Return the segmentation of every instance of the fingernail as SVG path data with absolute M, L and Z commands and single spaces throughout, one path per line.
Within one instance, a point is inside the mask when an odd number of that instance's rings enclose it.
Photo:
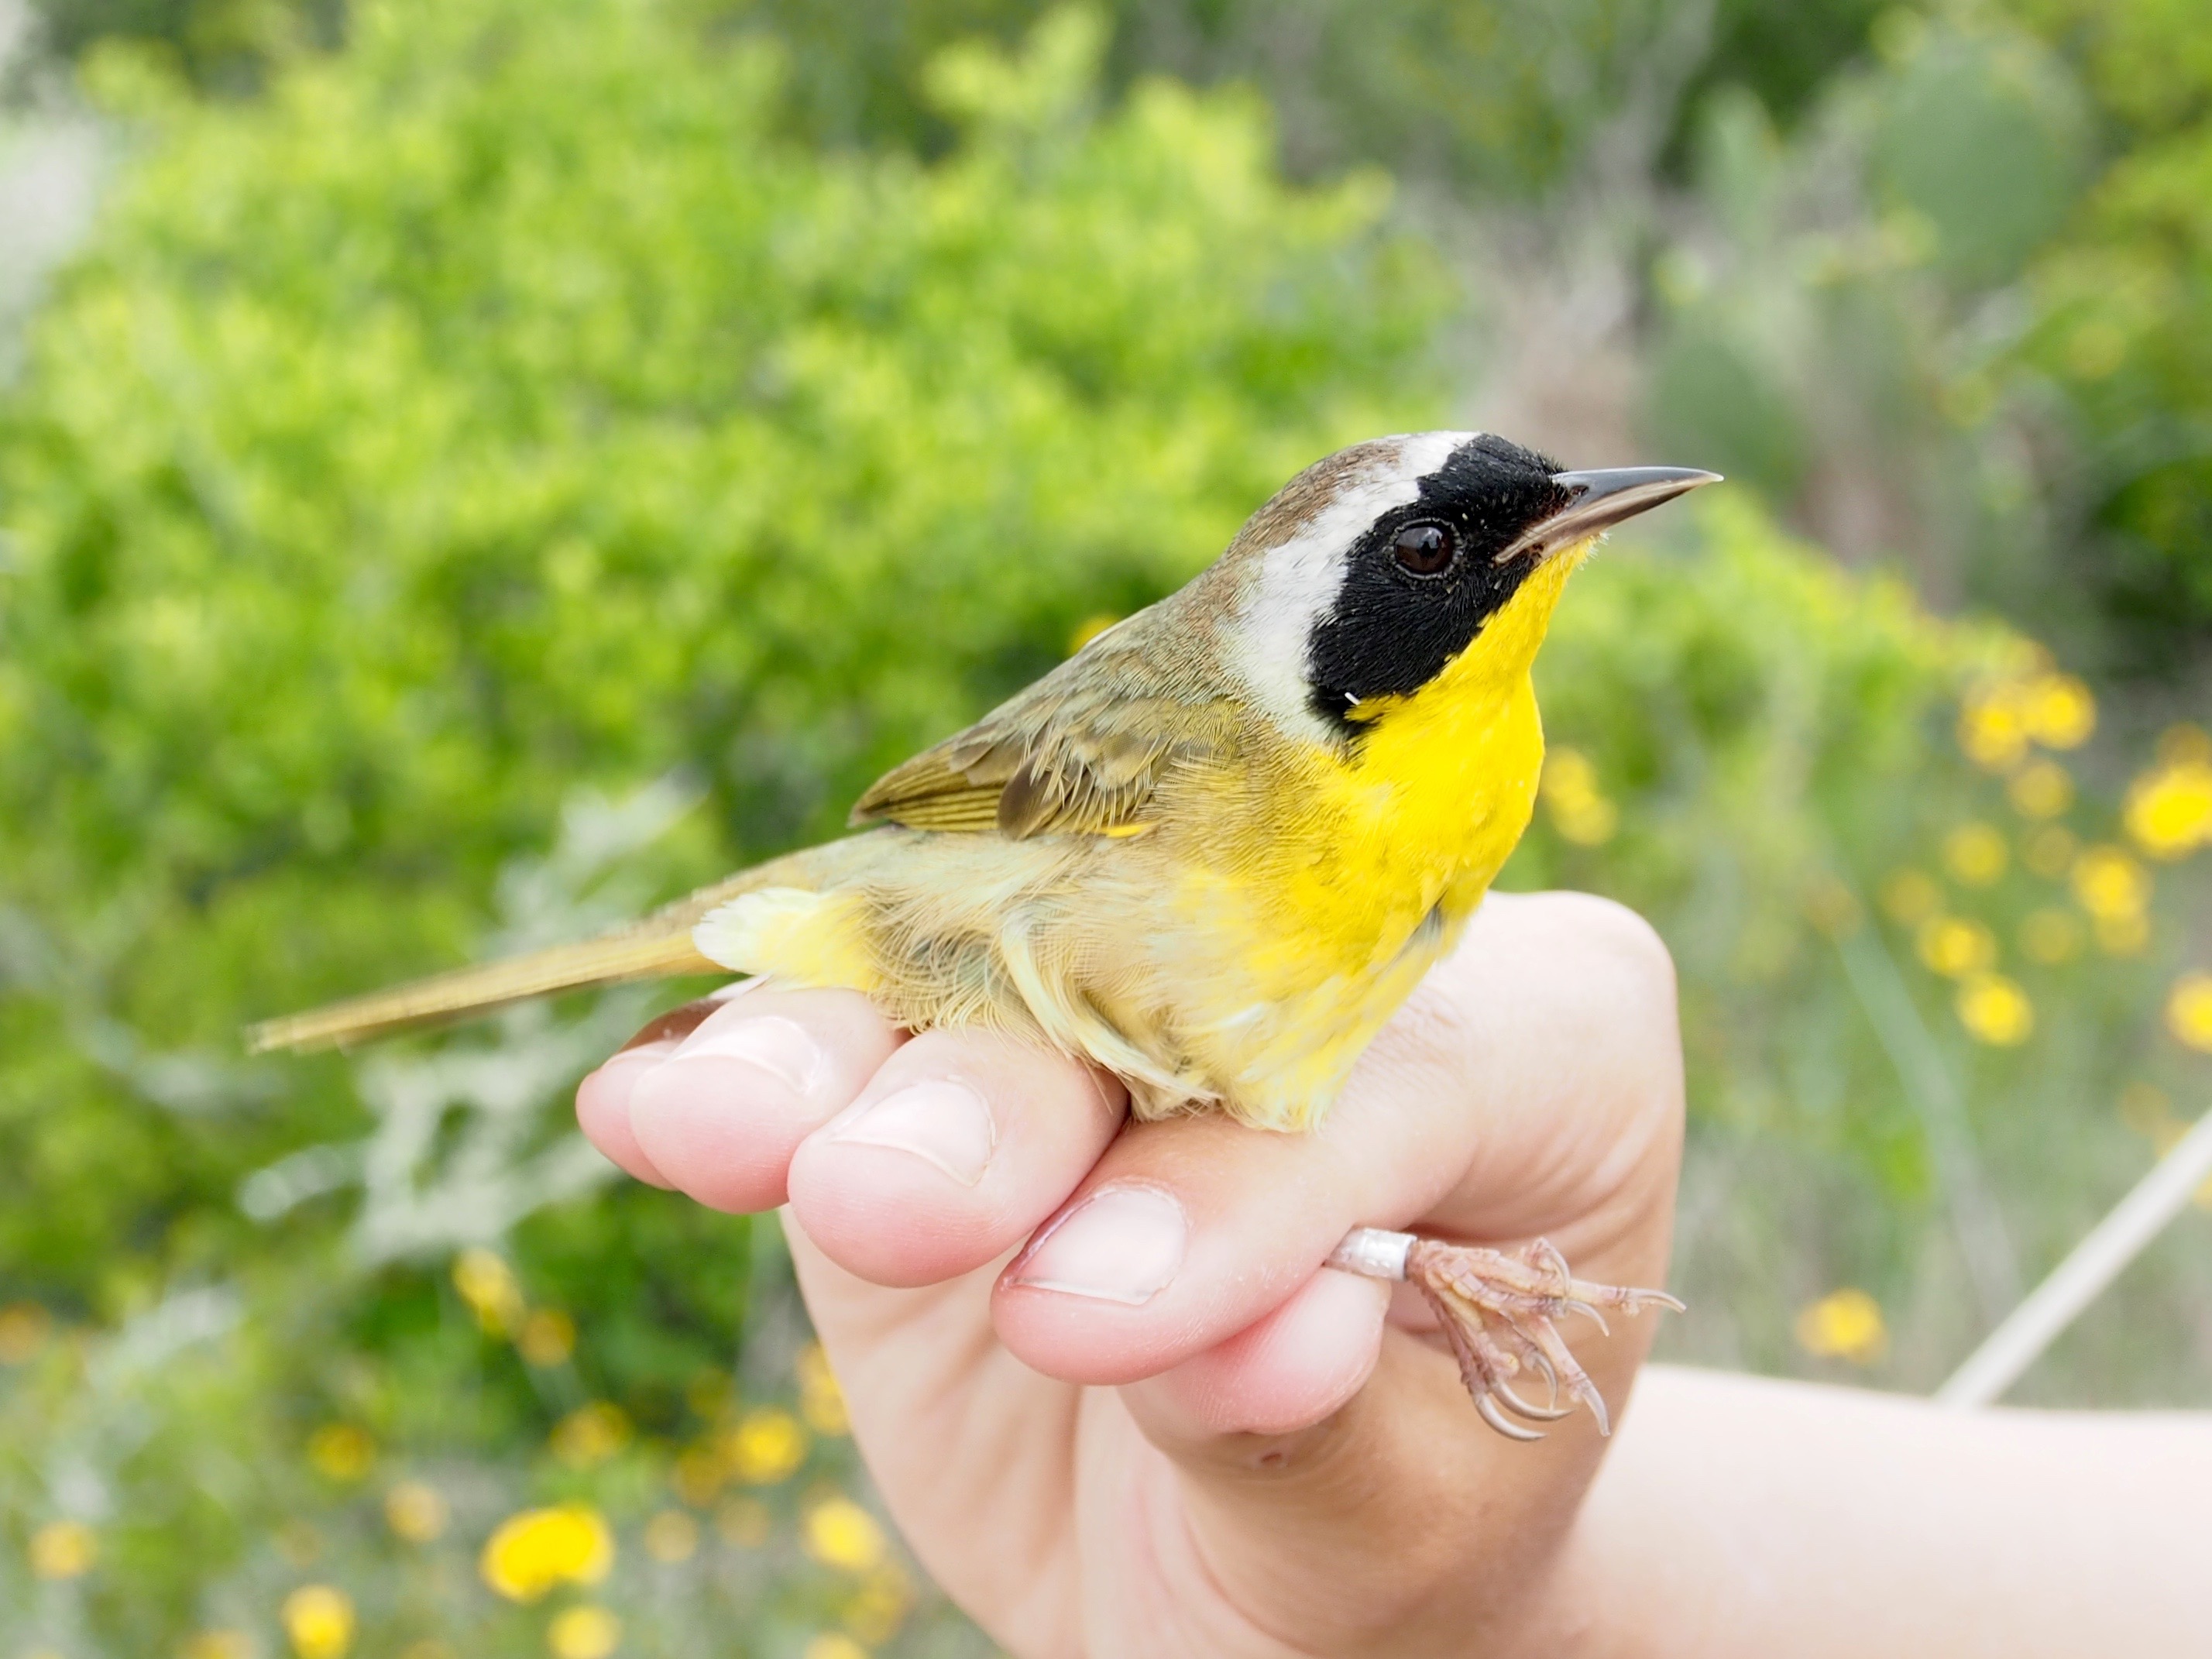
M 674 1039 L 662 1039 L 641 1043 L 617 1051 L 590 1075 L 632 1078 L 656 1066 L 672 1056 L 679 1045 Z
M 977 1092 L 964 1084 L 949 1079 L 919 1083 L 889 1095 L 833 1127 L 828 1139 L 901 1150 L 925 1160 L 963 1184 L 972 1187 L 979 1182 L 995 1149 L 996 1131 L 988 1107 Z
M 678 1048 L 666 1063 L 676 1064 L 697 1059 L 715 1058 L 734 1060 L 762 1071 L 803 1097 L 808 1093 L 820 1075 L 823 1054 L 806 1030 L 790 1018 L 763 1015 L 696 1033 Z
M 1012 1284 L 1132 1305 L 1146 1303 L 1173 1279 L 1183 1259 L 1188 1224 L 1181 1206 L 1170 1193 L 1147 1186 L 1105 1188 L 1092 1195 L 1033 1245 L 1012 1279 Z

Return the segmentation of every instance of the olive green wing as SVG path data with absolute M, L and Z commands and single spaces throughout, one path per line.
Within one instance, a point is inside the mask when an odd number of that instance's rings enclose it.
M 1144 813 L 1161 778 L 1175 765 L 1226 758 L 1238 741 L 1237 704 L 1188 640 L 1175 639 L 1159 613 L 1145 611 L 1117 626 L 977 723 L 892 769 L 862 794 L 851 816 L 854 824 L 884 820 L 932 831 L 995 832 L 1017 839 L 1043 833 L 1129 835 L 1150 827 Z

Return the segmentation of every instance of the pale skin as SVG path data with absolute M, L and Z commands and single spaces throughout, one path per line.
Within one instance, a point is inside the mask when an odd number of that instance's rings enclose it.
M 1496 896 L 1366 1055 L 1321 1131 L 1288 1137 L 1201 1117 L 1136 1125 L 1110 1078 L 1007 1040 L 943 1032 L 904 1039 L 854 994 L 762 987 L 657 1024 L 581 1085 L 578 1115 L 595 1145 L 632 1175 L 730 1211 L 784 1210 L 803 1292 L 848 1395 L 859 1445 L 906 1540 L 941 1586 L 1015 1656 L 1571 1655 L 2023 1656 L 2207 1651 L 2212 1609 L 2198 1592 L 2212 1513 L 2212 1422 L 2200 1415 L 1953 1414 L 1894 1396 L 1641 1365 L 1657 1315 L 1570 1334 L 1620 1426 L 1610 1443 L 1580 1413 L 1534 1446 L 1510 1443 L 1481 1425 L 1416 1300 L 1321 1263 L 1356 1223 L 1502 1245 L 1547 1236 L 1588 1279 L 1663 1285 L 1683 1121 L 1672 969 L 1650 930 L 1619 907 L 1577 895 Z

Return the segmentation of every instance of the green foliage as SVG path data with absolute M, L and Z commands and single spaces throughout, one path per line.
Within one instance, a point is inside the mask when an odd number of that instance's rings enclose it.
M 1939 602 L 1967 599 L 2010 616 L 2106 676 L 2183 680 L 2200 665 L 2212 600 L 2212 524 L 2203 514 L 2212 361 L 2207 361 L 2208 69 L 2197 9 L 2153 0 L 2114 6 L 2023 0 L 1996 10 L 1885 14 L 1871 61 L 1830 78 L 1791 135 L 1740 92 L 1711 99 L 1699 114 L 1692 171 L 1702 209 L 1656 264 L 1661 321 L 1648 347 L 1647 426 L 1745 479 L 1846 556 L 1905 562 Z
M 1849 561 L 1903 565 L 1937 605 L 1971 603 L 2026 624 L 2075 662 L 2100 661 L 2106 640 L 2063 567 L 2060 471 L 2051 464 L 2051 400 L 2021 386 L 2010 364 L 2029 313 L 2028 270 L 2064 228 L 2087 167 L 2087 129 L 2079 94 L 2056 55 L 2003 19 L 1938 23 L 1895 12 L 1877 32 L 1876 59 L 1833 80 L 1796 133 L 1783 134 L 1754 101 L 1739 94 L 1715 97 L 1702 112 L 1693 174 L 1699 212 L 1686 218 L 1652 269 L 1658 304 L 1645 391 L 1645 428 L 1756 487 L 1778 510 Z
M 1107 84 L 1115 91 L 1162 71 L 1201 84 L 1249 80 L 1286 114 L 1287 153 L 1299 172 L 1370 162 L 1446 179 L 1471 192 L 1522 199 L 1572 178 L 1622 112 L 1679 150 L 1690 113 L 1711 89 L 1745 88 L 1785 123 L 1814 102 L 1825 78 L 1860 52 L 1879 0 L 1716 0 L 1709 11 L 1663 0 L 1316 0 L 1290 8 L 1267 0 L 1118 0 L 1100 9 L 1112 23 Z M 1038 0 L 684 0 L 687 13 L 720 34 L 766 37 L 785 46 L 791 64 L 787 118 L 817 143 L 890 145 L 928 155 L 957 140 L 958 126 L 930 96 L 921 70 L 946 46 L 978 38 L 1010 48 L 1049 8 Z M 103 40 L 157 45 L 201 85 L 233 90 L 252 86 L 295 40 L 337 40 L 349 9 L 335 0 L 34 0 L 49 52 L 75 58 Z
M 691 878 L 836 827 L 866 777 L 1049 665 L 1083 617 L 1146 600 L 1201 563 L 1273 483 L 1316 452 L 1420 411 L 1428 382 L 1404 363 L 1434 307 L 1434 279 L 1371 228 L 1383 197 L 1374 179 L 1296 195 L 1269 179 L 1264 124 L 1250 102 L 1147 85 L 1109 120 L 1083 112 L 1094 33 L 1073 18 L 1047 29 L 1024 66 L 972 51 L 942 59 L 934 85 L 969 141 L 940 166 L 816 155 L 779 141 L 773 58 L 757 47 L 702 52 L 659 15 L 605 5 L 528 30 L 498 6 L 368 12 L 345 58 L 303 62 L 257 106 L 198 106 L 112 65 L 106 83 L 145 121 L 145 157 L 33 337 L 27 380 L 0 416 L 0 488 L 10 550 L 0 684 L 0 830 L 13 914 L 58 952 L 45 996 L 19 994 L 5 1089 L 42 1073 L 116 1096 L 27 1010 L 94 1006 L 161 1046 L 226 1047 L 240 1018 L 465 954 L 500 862 L 545 835 L 568 790 L 693 768 L 708 802 L 662 872 Z M 118 1203 L 142 1212 L 175 1170 L 118 1182 Z
M 1955 283 L 1984 288 L 2009 278 L 2058 229 L 2072 204 L 2082 169 L 2082 113 L 2072 83 L 2057 64 L 2022 40 L 1945 30 L 1918 37 L 1907 28 L 1891 47 L 1899 62 L 1874 145 L 1872 161 L 1878 188 L 1925 222 L 1944 272 Z
M 336 40 L 345 10 L 341 0 L 28 0 L 41 54 L 66 60 L 79 58 L 102 42 L 126 41 L 158 53 L 201 87 L 236 93 L 258 86 L 272 55 L 304 37 L 327 44 Z
M 2135 671 L 2183 672 L 2212 628 L 2212 65 L 2201 13 L 2171 0 L 2131 0 L 2094 9 L 2054 3 L 2029 8 L 2057 37 L 2075 49 L 2107 118 L 2132 141 L 2091 193 L 2069 236 L 2049 253 L 2038 273 L 2038 322 L 2022 355 L 2025 364 L 2064 392 L 2073 448 L 2064 477 L 2088 527 L 2074 555 L 2080 580 L 2097 590 L 2127 629 Z
M 748 1308 L 745 1224 L 630 1188 L 538 1210 L 508 1242 L 528 1299 L 566 1307 L 588 1338 L 557 1388 L 481 1333 L 441 1282 L 446 1253 L 563 1192 L 562 1086 L 615 1030 L 509 1024 L 485 1059 L 446 1058 L 243 1065 L 234 1045 L 243 1019 L 456 960 L 503 936 L 580 927 L 799 840 L 832 834 L 868 777 L 1051 665 L 1084 618 L 1144 604 L 1202 565 L 1284 476 L 1340 443 L 1427 418 L 1437 386 L 1419 357 L 1446 293 L 1432 264 L 1379 232 L 1383 180 L 1286 188 L 1255 100 L 1147 82 L 1103 108 L 1095 21 L 1055 16 L 1018 59 L 973 46 L 940 56 L 925 85 L 957 143 L 939 161 L 814 149 L 789 137 L 778 53 L 759 40 L 712 41 L 673 9 L 601 0 L 475 0 L 362 8 L 343 56 L 288 58 L 260 100 L 200 102 L 143 52 L 96 54 L 88 81 L 129 123 L 133 154 L 91 244 L 40 314 L 0 412 L 0 1226 L 11 1295 L 108 1325 L 149 1316 L 180 1279 L 234 1281 L 252 1310 L 228 1353 L 260 1401 L 218 1438 L 240 1468 L 292 1468 L 317 1421 L 349 1414 L 507 1504 L 568 1476 L 532 1449 L 585 1392 L 617 1400 L 652 1435 L 702 1434 L 686 1382 L 731 1363 Z M 269 1540 L 305 1500 L 277 1475 L 231 1479 L 233 1521 L 83 1613 L 113 1650 L 162 1651 L 191 1628 L 194 1601 L 270 1583 Z M 568 844 L 532 864 L 585 790 L 618 795 L 674 773 L 701 803 L 604 892 Z M 200 1407 L 181 1395 L 148 1412 L 171 1480 L 194 1481 Z M 674 1450 L 665 1444 L 597 1496 L 626 1527 L 642 1523 Z M 331 1493 L 328 1527 L 374 1540 L 374 1494 Z M 408 1232 L 420 1194 L 443 1193 L 446 1233 Z M 424 1140 L 401 1121 L 423 1088 L 443 1091 Z M 790 1340 L 750 1345 L 770 1393 Z M 378 1146 L 429 1162 L 395 1188 Z M 115 1453 L 99 1465 L 119 1493 L 138 1479 Z M 482 1640 L 543 1644 L 538 1620 Z

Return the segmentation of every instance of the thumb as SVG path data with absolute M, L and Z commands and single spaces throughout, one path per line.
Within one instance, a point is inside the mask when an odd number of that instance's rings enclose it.
M 1192 1544 L 1223 1596 L 1256 1627 L 1301 1653 L 1362 1655 L 1389 1644 L 1475 1652 L 1504 1638 L 1542 1581 L 1602 1451 L 1587 1417 L 1565 1425 L 1540 1444 L 1508 1443 L 1480 1425 L 1452 1371 L 1423 1337 L 1386 1319 L 1387 1286 L 1324 1268 L 1277 1310 L 1230 1340 L 1170 1371 L 1119 1390 L 1134 1424 L 1174 1468 Z

